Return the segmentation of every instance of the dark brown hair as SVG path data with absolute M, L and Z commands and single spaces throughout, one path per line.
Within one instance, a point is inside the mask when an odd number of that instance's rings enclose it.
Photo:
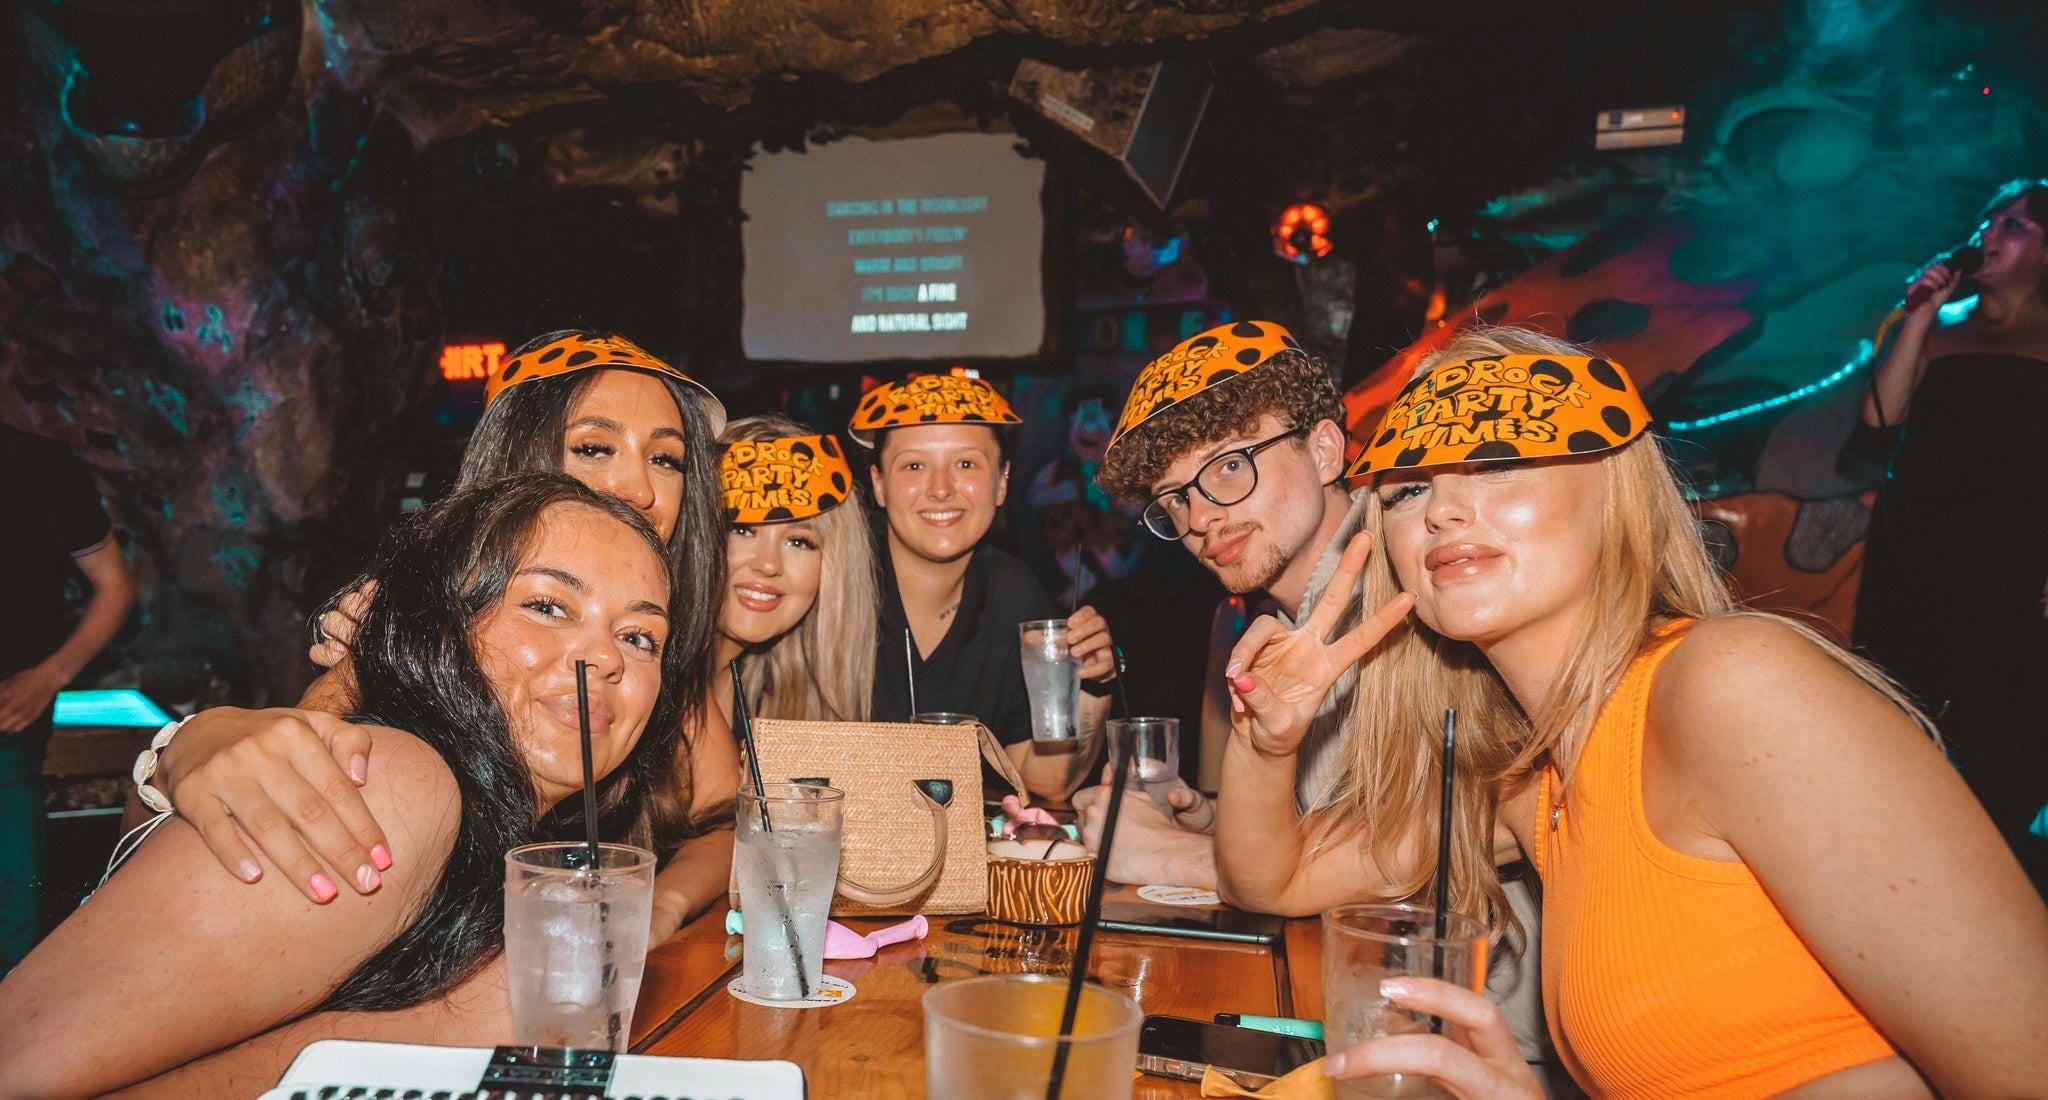
M 1152 486 L 1177 459 L 1199 447 L 1251 431 L 1261 416 L 1270 412 L 1291 428 L 1309 428 L 1326 419 L 1344 426 L 1344 412 L 1338 392 L 1322 361 L 1298 350 L 1283 350 L 1262 364 L 1218 386 L 1185 398 L 1135 427 L 1111 449 L 1097 475 L 1097 483 L 1112 495 L 1129 501 L 1148 498 Z

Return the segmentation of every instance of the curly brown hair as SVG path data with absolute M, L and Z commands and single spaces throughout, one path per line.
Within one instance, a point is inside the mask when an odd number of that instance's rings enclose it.
M 1193 449 L 1251 430 L 1263 414 L 1272 413 L 1292 428 L 1308 428 L 1327 418 L 1341 426 L 1346 422 L 1339 394 L 1322 360 L 1301 351 L 1286 350 L 1226 383 L 1179 401 L 1134 428 L 1109 451 L 1097 475 L 1098 484 L 1112 495 L 1132 502 L 1149 497 L 1151 487 L 1176 460 Z

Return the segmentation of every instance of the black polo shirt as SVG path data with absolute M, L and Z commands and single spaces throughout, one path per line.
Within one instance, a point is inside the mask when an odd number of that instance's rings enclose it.
M 910 656 L 916 679 L 916 707 L 921 712 L 952 711 L 977 716 L 1005 746 L 1031 739 L 1031 719 L 1021 665 L 1017 623 L 1028 620 L 1062 617 L 1029 567 L 1003 550 L 984 544 L 974 550 L 966 570 L 961 602 L 942 641 L 927 657 Z M 904 721 L 912 714 L 905 648 L 907 618 L 887 549 L 885 527 L 877 532 L 882 602 L 875 680 L 871 697 L 873 717 L 878 721 Z
M 9 608 L 6 627 L 0 629 L 0 678 L 36 665 L 62 647 L 74 627 L 65 598 L 66 586 L 78 575 L 73 559 L 100 546 L 110 534 L 110 525 L 88 468 L 62 443 L 0 424 L 0 526 L 0 575 L 8 582 Z

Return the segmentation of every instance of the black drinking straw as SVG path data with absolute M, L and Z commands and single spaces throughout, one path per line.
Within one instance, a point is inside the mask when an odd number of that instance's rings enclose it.
M 772 833 L 773 829 L 768 811 L 764 786 L 754 739 L 738 658 L 728 664 L 733 690 L 734 719 L 745 749 L 755 793 L 762 798 L 759 809 L 763 832 Z M 810 994 L 801 950 L 785 898 L 778 895 L 775 906 L 795 966 L 800 996 L 807 999 Z
M 904 633 L 904 644 L 906 679 L 908 687 L 910 714 L 914 716 L 919 713 L 916 698 L 913 653 L 913 638 L 910 626 L 906 626 Z
M 1046 1100 L 1059 1100 L 1071 1045 L 1069 1041 L 1076 1019 L 1079 1001 L 1092 949 L 1093 934 L 1099 921 L 1111 850 L 1130 768 L 1114 768 L 1105 821 L 1071 967 Z M 1128 731 L 1123 747 L 1127 758 L 1135 751 L 1135 731 Z
M 1440 826 L 1435 897 L 1433 966 L 1432 976 L 1440 979 L 1443 975 L 1444 959 L 1443 940 L 1447 931 L 1453 793 L 1455 769 L 1455 742 L 1456 710 L 1448 707 L 1444 714 L 1441 767 Z M 1431 1029 L 1434 1034 L 1441 1031 L 1441 1018 L 1432 1016 Z
M 583 780 L 583 800 L 590 871 L 594 881 L 601 866 L 593 764 L 587 680 L 587 663 L 579 659 L 575 662 Z

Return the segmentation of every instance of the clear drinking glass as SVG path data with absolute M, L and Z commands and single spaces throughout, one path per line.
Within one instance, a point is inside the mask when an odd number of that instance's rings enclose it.
M 1122 761 L 1127 737 L 1134 740 L 1131 778 L 1149 795 L 1170 821 L 1175 813 L 1166 794 L 1180 775 L 1179 719 L 1168 717 L 1135 717 L 1129 719 L 1111 720 L 1106 723 L 1112 761 Z
M 1435 977 L 1482 993 L 1487 966 L 1487 929 L 1481 922 L 1456 914 L 1446 914 L 1444 937 L 1435 937 L 1435 910 L 1425 906 L 1356 904 L 1337 907 L 1323 914 L 1323 983 L 1326 1041 L 1333 1054 L 1365 1039 L 1431 1030 L 1431 1017 L 1399 1008 L 1379 994 L 1382 979 L 1411 976 Z M 1427 1076 L 1394 1074 L 1333 1083 L 1336 1097 L 1449 1097 Z
M 516 1044 L 625 1051 L 647 951 L 656 858 L 648 850 L 623 844 L 601 844 L 599 866 L 593 871 L 585 843 L 560 842 L 520 846 L 505 854 L 505 949 Z
M 1065 977 L 1026 974 L 977 977 L 938 984 L 924 995 L 927 1098 L 931 1100 L 1045 1100 L 1057 1046 L 1069 1048 L 1059 1095 L 1070 1100 L 1128 1100 L 1132 1096 L 1142 1009 L 1132 999 L 1100 986 L 1084 984 L 1072 1033 L 1065 1041 L 1057 1037 L 1068 983 Z
M 1040 742 L 1070 741 L 1076 739 L 1079 690 L 1078 664 L 1070 655 L 1068 627 L 1064 619 L 1051 619 L 1019 622 L 1020 658 L 1031 711 L 1033 740 Z
M 843 792 L 833 788 L 803 784 L 767 784 L 759 794 L 750 785 L 739 788 L 736 801 L 735 862 L 746 931 L 743 942 L 743 982 L 748 994 L 767 1000 L 797 1001 L 817 991 L 821 982 L 825 928 L 836 885 L 841 851 Z

